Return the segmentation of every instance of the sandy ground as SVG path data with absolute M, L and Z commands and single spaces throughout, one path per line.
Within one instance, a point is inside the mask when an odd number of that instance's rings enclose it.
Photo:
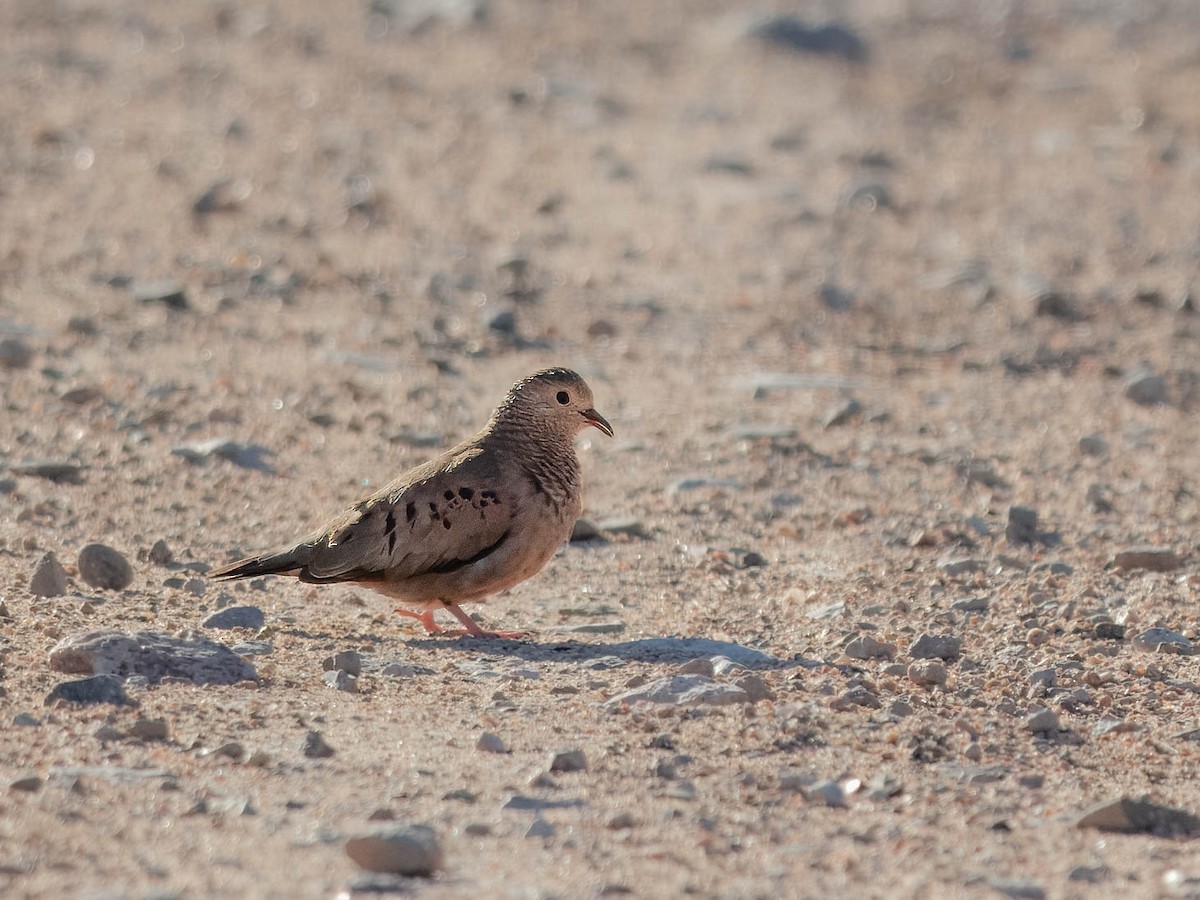
M 1124 796 L 1199 815 L 1200 666 L 1190 647 L 1200 628 L 1200 319 L 1192 297 L 1200 248 L 1200 18 L 1193 4 L 849 2 L 813 52 L 752 30 L 772 13 L 817 25 L 833 5 L 605 2 L 103 3 L 13 0 L 0 6 L 0 465 L 0 549 L 0 893 L 13 897 L 323 897 L 399 891 L 425 897 L 1200 896 L 1196 822 L 1164 812 L 1149 833 L 1117 834 L 1078 825 L 1089 808 Z M 513 380 L 552 363 L 582 371 L 618 435 L 579 440 L 597 539 L 569 544 L 538 577 L 473 610 L 489 626 L 531 630 L 523 642 L 428 638 L 370 592 L 269 579 L 227 588 L 204 580 L 205 568 L 299 535 L 380 483 L 478 428 Z M 101 628 L 203 636 L 244 653 L 256 676 L 228 685 L 131 679 L 128 705 L 45 702 L 55 685 L 80 677 L 50 668 L 49 652 L 61 638 Z M 444 859 L 432 878 L 395 878 L 362 870 L 345 852 L 348 838 L 414 823 L 433 827 Z M 80 549 L 98 540 L 129 560 L 134 579 L 123 591 L 94 588 L 77 568 Z M 680 671 L 735 703 L 613 701 Z M 363 661 L 353 692 L 327 687 L 322 661 L 350 649 Z M 30 580 L 47 551 L 67 566 L 65 594 L 37 597 Z M 200 624 L 228 605 L 256 606 L 265 624 L 226 631 Z M 550 772 L 553 753 L 582 750 L 583 770 Z M 79 466 L 55 481 L 20 467 L 38 461 Z M 312 730 L 335 752 L 305 755 Z

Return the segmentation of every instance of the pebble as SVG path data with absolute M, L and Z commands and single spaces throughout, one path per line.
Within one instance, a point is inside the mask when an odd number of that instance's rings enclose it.
M 1166 405 L 1168 398 L 1165 380 L 1148 366 L 1135 367 L 1125 378 L 1125 396 L 1137 404 L 1146 406 Z
M 540 816 L 536 816 L 526 831 L 524 837 L 528 839 L 552 839 L 555 835 L 556 831 L 552 823 Z
M 159 280 L 135 281 L 130 286 L 130 290 L 135 301 L 143 304 L 161 303 L 171 309 L 182 311 L 188 309 L 189 305 L 185 287 L 177 281 L 166 279 Z
M 430 826 L 417 824 L 398 828 L 392 827 L 347 840 L 345 847 L 346 854 L 361 867 L 370 871 L 410 876 L 430 876 L 442 865 L 443 853 L 436 832 Z
M 1002 877 L 990 877 L 987 882 L 996 892 L 1016 900 L 1044 900 L 1046 893 L 1044 888 L 1035 882 L 1023 879 Z
M 909 649 L 909 655 L 915 659 L 933 659 L 952 660 L 960 656 L 962 639 L 958 636 L 946 634 L 939 635 L 927 634 L 922 634 Z
M 847 398 L 826 412 L 822 420 L 822 427 L 827 430 L 844 425 L 862 412 L 863 407 L 858 401 L 852 398 Z
M 1034 734 L 1056 732 L 1062 730 L 1057 714 L 1045 707 L 1032 712 L 1025 718 L 1025 727 Z
M 776 700 L 776 694 L 764 680 L 758 674 L 747 674 L 734 679 L 733 685 L 743 690 L 747 695 L 750 702 L 755 703 L 765 700 Z
M 268 655 L 274 652 L 274 646 L 268 641 L 248 641 L 234 644 L 230 647 L 230 651 L 240 656 L 245 656 Z
M 362 657 L 357 651 L 351 650 L 340 651 L 325 659 L 322 664 L 324 671 L 340 671 L 355 677 L 362 674 Z
M 580 749 L 572 749 L 555 753 L 551 760 L 550 767 L 550 772 L 573 772 L 588 771 L 589 767 L 585 753 Z
M 9 784 L 10 790 L 21 792 L 34 793 L 41 789 L 43 782 L 39 776 L 34 775 L 16 779 Z
M 950 608 L 955 611 L 967 613 L 979 613 L 986 612 L 989 608 L 990 602 L 990 598 L 986 596 L 979 596 L 964 599 L 953 602 Z
M 330 688 L 350 693 L 358 693 L 358 679 L 346 672 L 341 670 L 332 670 L 324 672 L 323 677 L 324 684 Z
M 254 444 L 242 444 L 227 438 L 217 438 L 210 440 L 173 447 L 171 453 L 193 463 L 197 463 L 214 456 L 227 461 L 239 467 L 263 472 L 267 474 L 274 474 L 274 470 L 267 459 L 274 452 L 265 446 Z
M 1037 291 L 1033 298 L 1035 316 L 1053 318 L 1069 322 L 1079 321 L 1082 317 L 1072 298 L 1066 293 L 1050 288 Z
M 324 739 L 320 732 L 316 730 L 310 730 L 306 735 L 302 747 L 302 751 L 305 757 L 316 759 L 333 757 L 335 751 Z
M 552 626 L 544 630 L 554 633 L 563 634 L 615 634 L 623 632 L 626 628 L 625 623 L 619 620 L 584 623 L 569 625 Z
M 232 606 L 218 611 L 207 617 L 202 623 L 203 627 L 222 630 L 238 628 L 244 628 L 257 630 L 265 626 L 265 615 L 260 608 L 253 606 Z
M 46 597 L 53 597 L 65 594 L 68 584 L 67 573 L 52 551 L 46 553 L 38 563 L 30 580 L 29 587 L 30 591 L 37 596 Z
M 749 30 L 748 37 L 776 48 L 800 54 L 841 58 L 849 62 L 864 63 L 869 59 L 869 48 L 864 39 L 847 27 L 836 23 L 810 23 L 790 15 L 776 15 L 760 21 Z
M 167 721 L 161 718 L 139 718 L 129 727 L 128 736 L 145 741 L 165 741 L 169 739 L 169 729 Z
M 712 660 L 707 658 L 698 658 L 689 661 L 680 666 L 677 670 L 677 674 L 684 675 L 696 674 L 706 676 L 711 678 L 714 674 L 714 668 Z
M 1163 627 L 1152 627 L 1133 638 L 1132 644 L 1139 649 L 1159 653 L 1172 653 L 1180 655 L 1191 655 L 1193 651 L 1193 646 L 1190 640 L 1177 631 Z
M 162 539 L 158 539 L 153 545 L 148 553 L 148 557 L 149 561 L 157 565 L 165 567 L 170 565 L 174 559 L 172 551 L 166 541 Z
M 847 711 L 856 707 L 864 707 L 874 709 L 881 709 L 881 702 L 877 695 L 864 687 L 858 686 L 844 691 L 830 702 L 830 708 L 836 711 Z
M 124 555 L 110 547 L 99 543 L 92 543 L 83 547 L 80 551 L 77 563 L 79 574 L 88 585 L 100 589 L 122 590 L 132 583 L 134 575 L 132 568 Z
M 28 713 L 17 713 L 12 720 L 13 726 L 32 727 L 40 726 L 41 722 L 38 718 Z
M 0 368 L 14 370 L 28 368 L 33 361 L 33 351 L 28 344 L 17 338 L 6 338 L 0 341 Z
M 847 656 L 853 659 L 865 660 L 874 659 L 883 659 L 890 660 L 894 659 L 898 649 L 895 644 L 879 640 L 869 635 L 861 635 L 848 643 L 844 651 Z
M 383 667 L 380 674 L 385 676 L 399 678 L 410 678 L 422 675 L 430 675 L 435 674 L 435 670 L 429 667 L 413 664 L 406 664 L 393 662 Z
M 186 633 L 179 637 L 153 632 L 128 633 L 109 630 L 98 630 L 70 635 L 60 640 L 50 652 L 49 663 L 52 669 L 65 673 L 98 674 L 118 673 L 123 676 L 142 675 L 154 684 L 166 677 L 178 678 L 197 684 L 232 684 L 257 678 L 254 667 L 241 656 L 223 645 L 193 633 Z
M 1081 815 L 1075 824 L 1081 828 L 1094 828 L 1106 832 L 1147 833 L 1162 837 L 1188 837 L 1200 834 L 1200 818 L 1186 811 L 1132 798 L 1123 797 L 1116 800 L 1105 802 L 1093 807 Z
M 641 539 L 652 539 L 652 534 L 645 524 L 640 520 L 628 517 L 620 517 L 601 520 L 596 526 L 603 534 L 621 535 Z
M 944 686 L 947 678 L 947 671 L 945 666 L 941 661 L 933 660 L 927 662 L 919 663 L 915 662 L 908 667 L 907 673 L 908 677 L 913 683 L 923 686 Z
M 1124 640 L 1126 633 L 1126 626 L 1124 625 L 1112 622 L 1097 622 L 1094 627 L 1094 634 L 1097 639 L 1108 640 Z
M 988 565 L 982 560 L 969 557 L 947 560 L 938 564 L 938 569 L 948 576 L 953 577 L 985 571 Z
M 121 678 L 110 673 L 77 680 L 62 682 L 55 686 L 45 699 L 45 705 L 49 706 L 60 700 L 82 704 L 94 704 L 137 705 L 127 695 Z
M 1106 455 L 1108 451 L 1108 443 L 1102 435 L 1098 434 L 1091 434 L 1079 438 L 1078 443 L 1078 448 L 1081 453 L 1088 456 L 1099 457 Z
M 610 698 L 606 704 L 611 707 L 623 704 L 649 703 L 688 706 L 710 705 L 717 706 L 750 702 L 748 694 L 740 688 L 733 685 L 720 683 L 703 675 L 678 675 L 671 677 L 659 679 Z
M 508 754 L 510 750 L 502 739 L 498 736 L 489 732 L 482 733 L 476 743 L 476 749 L 485 752 L 499 754 Z
M 1112 566 L 1123 570 L 1144 569 L 1150 571 L 1163 572 L 1173 571 L 1183 565 L 1183 559 L 1171 549 L 1157 547 L 1143 546 L 1124 549 L 1116 553 L 1112 561 Z
M 814 785 L 807 791 L 809 799 L 820 800 L 830 807 L 843 809 L 846 805 L 846 793 L 840 784 L 833 780 L 825 780 Z
M 11 473 L 21 476 L 42 477 L 55 483 L 66 484 L 83 484 L 85 467 L 79 463 L 67 461 L 41 460 L 17 464 L 9 467 Z
M 1038 514 L 1035 509 L 1014 505 L 1009 508 L 1006 530 L 1006 538 L 1010 544 L 1032 544 L 1038 540 Z

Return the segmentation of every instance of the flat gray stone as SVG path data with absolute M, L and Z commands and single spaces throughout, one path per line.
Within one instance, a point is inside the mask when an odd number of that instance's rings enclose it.
M 49 706 L 60 700 L 87 705 L 94 704 L 137 705 L 125 692 L 122 679 L 114 675 L 98 675 L 93 677 L 63 682 L 55 686 L 45 699 L 45 704 Z
M 64 595 L 67 589 L 68 583 L 66 571 L 52 551 L 46 553 L 38 563 L 30 580 L 29 587 L 31 592 L 40 597 L 54 597 Z
M 1173 571 L 1183 565 L 1183 559 L 1170 548 L 1145 546 L 1124 549 L 1116 553 L 1111 564 L 1116 568 L 1127 570 L 1142 569 L 1150 571 L 1161 572 Z
M 429 876 L 442 865 L 443 854 L 436 832 L 430 827 L 423 824 L 383 829 L 363 836 L 351 838 L 345 843 L 345 853 L 358 865 L 371 871 L 411 876 Z
M 265 615 L 260 608 L 253 606 L 233 606 L 217 611 L 204 620 L 203 627 L 222 630 L 226 629 L 243 628 L 257 630 L 261 629 L 265 624 Z
M 687 706 L 709 705 L 718 706 L 750 702 L 750 697 L 745 690 L 734 685 L 721 683 L 703 675 L 678 675 L 656 680 L 613 697 L 606 704 L 612 706 L 623 704 L 648 703 Z
M 78 674 L 116 675 L 121 677 L 142 676 L 154 684 L 169 676 L 187 679 L 197 684 L 229 684 L 257 678 L 254 666 L 224 645 L 190 632 L 179 637 L 153 632 L 128 633 L 110 630 L 76 633 L 63 638 L 50 652 L 50 667 L 56 671 Z
M 946 634 L 940 635 L 922 634 L 909 649 L 910 656 L 915 659 L 933 659 L 952 660 L 957 658 L 961 651 L 961 638 Z
M 1103 831 L 1129 833 L 1146 833 L 1161 837 L 1194 836 L 1200 833 L 1200 818 L 1185 811 L 1144 801 L 1123 797 L 1116 800 L 1105 802 L 1093 807 L 1081 815 L 1076 823 L 1079 828 L 1093 828 Z
M 115 549 L 99 543 L 92 543 L 83 547 L 80 551 L 77 563 L 79 574 L 88 585 L 99 589 L 122 590 L 132 583 L 134 575 L 132 568 L 125 556 Z

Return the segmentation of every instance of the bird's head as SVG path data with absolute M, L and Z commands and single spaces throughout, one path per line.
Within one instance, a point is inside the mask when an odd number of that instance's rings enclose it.
M 594 426 L 610 437 L 615 433 L 608 422 L 595 408 L 591 389 L 580 375 L 566 368 L 553 368 L 540 371 L 516 383 L 496 413 L 496 418 L 502 421 L 507 418 L 528 422 L 532 420 L 543 423 L 557 433 L 572 437 L 588 427 Z

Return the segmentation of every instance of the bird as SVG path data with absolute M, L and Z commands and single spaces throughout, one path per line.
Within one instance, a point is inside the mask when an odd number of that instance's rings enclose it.
M 399 614 L 417 619 L 429 633 L 504 638 L 525 637 L 525 632 L 488 631 L 480 627 L 461 605 L 476 602 L 528 579 L 541 570 L 569 535 L 582 509 L 582 476 L 572 440 L 590 426 L 612 438 L 612 425 L 595 409 L 592 391 L 580 375 L 565 367 L 543 369 L 515 383 L 480 432 L 429 461 L 404 473 L 297 542 L 213 569 L 208 576 L 219 581 L 282 574 L 310 584 L 356 583 L 400 602 Z M 444 630 L 433 618 L 439 608 L 450 612 L 464 629 Z

